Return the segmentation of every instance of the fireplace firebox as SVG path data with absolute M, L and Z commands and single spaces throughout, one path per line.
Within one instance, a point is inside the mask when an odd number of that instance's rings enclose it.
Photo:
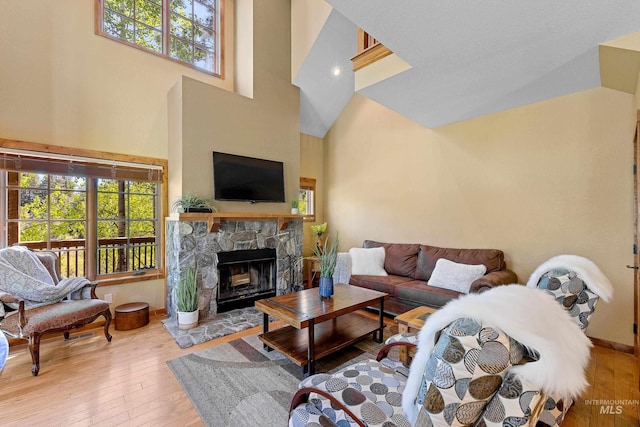
M 276 249 L 266 248 L 265 249 L 239 250 L 218 253 L 218 271 L 219 283 L 217 297 L 218 312 L 227 311 L 234 308 L 250 305 L 256 300 L 276 295 Z

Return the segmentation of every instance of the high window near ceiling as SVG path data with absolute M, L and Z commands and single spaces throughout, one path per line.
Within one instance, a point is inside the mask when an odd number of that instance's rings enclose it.
M 221 27 L 221 0 L 96 0 L 96 33 L 109 38 L 185 64 L 213 75 L 220 76 L 222 67 L 221 60 Z
M 315 211 L 316 193 L 316 179 L 312 178 L 300 177 L 300 185 L 298 199 L 299 213 L 304 216 L 303 221 L 315 221 L 316 219 Z
M 0 200 L 7 202 L 0 204 L 0 220 L 1 224 L 0 246 L 21 245 L 34 250 L 48 249 L 58 253 L 63 275 L 70 277 L 84 276 L 94 280 L 115 283 L 124 282 L 134 277 L 138 279 L 159 277 L 162 270 L 162 223 L 164 203 L 162 197 L 164 167 L 159 165 L 114 161 L 107 163 L 101 159 L 81 158 L 67 155 L 50 157 L 49 153 L 0 148 Z

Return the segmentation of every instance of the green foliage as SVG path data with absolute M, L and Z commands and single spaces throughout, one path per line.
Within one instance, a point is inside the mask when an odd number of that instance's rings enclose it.
M 319 260 L 320 268 L 320 277 L 327 278 L 333 277 L 334 271 L 336 266 L 338 250 L 339 250 L 339 237 L 337 232 L 332 240 L 329 236 L 322 248 L 315 246 L 313 250 L 314 258 Z
M 87 181 L 84 177 L 51 175 L 31 173 L 21 173 L 19 187 L 19 221 L 19 242 L 24 243 L 28 242 L 84 240 L 87 234 L 87 209 L 94 208 L 87 205 Z M 121 181 L 110 179 L 97 179 L 97 239 L 145 237 L 155 237 L 157 224 L 156 199 L 156 182 Z M 102 247 L 99 255 L 105 269 L 102 273 L 126 271 L 133 266 L 134 251 L 123 241 L 116 251 Z M 70 248 L 79 248 L 68 252 L 78 260 L 70 260 L 69 276 L 84 275 L 84 244 L 75 242 Z M 142 260 L 148 266 L 154 265 L 154 260 Z M 61 264 L 67 264 L 67 257 L 61 257 Z M 62 265 L 64 271 L 66 265 Z
M 81 177 L 73 177 L 27 173 L 22 173 L 20 177 L 20 220 L 25 220 L 20 227 L 20 242 L 42 241 L 46 240 L 49 232 L 52 240 L 83 239 L 86 233 L 85 223 L 86 219 L 86 180 Z M 49 228 L 46 221 L 50 219 Z
M 299 201 L 297 200 L 292 200 L 291 203 L 291 208 L 294 209 L 298 209 L 299 203 Z
M 188 267 L 181 274 L 176 291 L 176 300 L 178 311 L 183 312 L 193 312 L 198 309 L 199 295 L 197 284 L 197 272 L 195 268 Z
M 86 181 L 84 177 L 62 176 L 28 173 L 22 173 L 20 179 L 20 242 L 47 241 L 49 232 L 52 240 L 84 239 L 86 235 Z M 124 181 L 124 191 L 119 191 L 118 180 L 106 179 L 98 179 L 98 238 L 131 237 L 150 237 L 156 235 L 156 204 L 155 183 L 147 182 Z M 121 202 L 123 210 L 118 209 Z
M 303 189 L 300 189 L 299 193 L 298 206 L 300 214 L 304 215 L 308 215 L 307 208 L 307 191 Z
M 204 197 L 197 195 L 193 193 L 186 193 L 181 197 L 177 199 L 173 202 L 172 207 L 177 211 L 185 211 L 189 208 L 208 208 L 213 210 L 213 205 L 210 200 Z
M 169 32 L 169 52 L 164 52 L 166 55 L 197 66 L 213 72 L 213 62 L 214 42 L 213 29 L 215 13 L 213 7 L 214 1 L 198 2 L 194 5 L 192 0 L 171 0 L 169 6 L 171 10 L 169 28 L 163 30 Z M 104 31 L 110 35 L 158 53 L 162 53 L 162 35 L 163 29 L 162 0 L 105 0 L 104 7 Z

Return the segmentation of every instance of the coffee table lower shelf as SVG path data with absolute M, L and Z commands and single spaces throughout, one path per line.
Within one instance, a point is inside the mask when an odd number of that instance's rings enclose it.
M 367 317 L 357 313 L 350 313 L 315 325 L 314 334 L 314 360 L 317 360 L 348 346 L 377 331 L 380 327 L 379 321 Z M 258 335 L 259 339 L 264 343 L 284 355 L 299 366 L 303 367 L 308 364 L 308 329 L 296 329 L 290 325 Z

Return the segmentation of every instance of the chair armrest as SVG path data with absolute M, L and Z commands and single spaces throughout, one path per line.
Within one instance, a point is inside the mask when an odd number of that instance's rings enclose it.
M 506 269 L 503 270 L 495 271 L 485 275 L 482 277 L 472 282 L 469 293 L 479 293 L 492 288 L 492 287 L 517 283 L 517 275 L 513 271 Z
M 388 338 L 385 342 L 385 344 L 390 344 L 396 342 L 402 342 L 409 343 L 417 345 L 418 341 L 418 333 L 414 332 L 410 332 L 408 333 L 398 333 Z
M 408 348 L 413 348 L 417 347 L 416 344 L 408 342 L 402 341 L 398 341 L 387 344 L 380 349 L 377 355 L 376 360 L 379 361 L 386 357 L 391 349 L 396 346 L 404 346 Z
M 299 404 L 308 402 L 309 394 L 313 392 L 324 397 L 331 401 L 332 407 L 335 409 L 340 409 L 347 413 L 356 424 L 362 427 L 366 427 L 366 425 L 351 411 L 339 400 L 335 398 L 332 394 L 320 389 L 305 387 L 297 391 L 292 399 L 289 411 L 290 414 Z
M 96 292 L 96 288 L 98 284 L 97 282 L 90 282 L 84 286 L 85 290 L 86 288 L 90 288 L 90 293 L 91 299 L 98 299 Z
M 0 303 L 10 304 L 11 303 L 18 303 L 22 301 L 21 299 L 11 294 L 3 292 L 0 292 Z
M 18 315 L 18 323 L 20 328 L 24 327 L 26 323 L 25 310 L 25 301 L 22 299 L 13 295 L 4 292 L 0 292 L 0 304 L 18 304 L 17 313 L 12 315 Z M 5 317 L 5 312 L 3 308 L 1 318 Z

